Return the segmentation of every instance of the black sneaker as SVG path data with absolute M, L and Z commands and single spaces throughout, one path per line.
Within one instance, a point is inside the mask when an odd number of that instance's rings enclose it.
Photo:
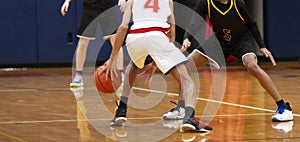
M 125 107 L 121 108 L 119 104 L 118 106 L 118 102 L 116 101 L 118 107 L 116 111 L 115 116 L 111 121 L 110 125 L 113 126 L 123 126 L 125 122 L 127 122 L 126 116 L 127 108 Z
M 213 130 L 213 128 L 207 124 L 203 122 L 202 122 L 197 118 L 185 118 L 183 121 L 183 123 L 182 128 L 181 126 L 183 132 L 185 131 L 189 131 L 204 132 L 208 132 Z

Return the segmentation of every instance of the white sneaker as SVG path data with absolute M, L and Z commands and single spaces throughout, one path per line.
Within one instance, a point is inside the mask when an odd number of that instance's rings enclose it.
M 179 109 L 174 108 L 172 109 L 167 113 L 163 115 L 163 119 L 168 120 L 176 120 L 183 119 L 185 115 L 185 109 L 181 107 L 177 108 Z
M 290 122 L 286 122 L 278 123 L 277 125 L 273 125 L 272 123 L 272 127 L 277 130 L 279 134 L 283 134 L 282 135 L 287 133 L 293 130 L 293 121 L 288 121 Z
M 82 75 L 78 73 L 76 73 L 74 78 L 72 82 L 70 83 L 70 87 L 79 87 L 83 86 L 83 82 Z
M 271 118 L 273 122 L 284 122 L 293 120 L 293 117 L 292 110 L 289 103 L 287 101 L 286 106 L 278 106 L 278 108 L 275 115 Z

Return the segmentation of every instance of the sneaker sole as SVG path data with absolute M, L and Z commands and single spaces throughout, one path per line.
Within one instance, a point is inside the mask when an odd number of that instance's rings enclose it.
M 124 125 L 124 123 L 115 123 L 111 122 L 110 125 L 110 126 L 115 127 L 123 127 Z
M 210 132 L 213 130 L 207 130 L 209 129 L 202 128 L 198 130 L 192 125 L 190 124 L 184 124 L 182 125 L 182 129 L 183 131 L 187 131 L 202 132 Z
M 184 118 L 173 118 L 163 117 L 164 120 L 182 120 Z
M 208 130 L 204 128 L 199 129 L 201 130 L 195 130 L 198 132 L 211 132 L 213 130 Z
M 83 89 L 83 87 L 79 86 L 81 87 L 72 87 L 68 88 L 70 89 L 70 91 L 76 92 L 74 91 L 79 91 Z
M 127 123 L 127 121 L 126 117 L 119 117 L 115 119 L 113 123 L 112 121 L 110 124 L 110 126 L 123 127 L 125 123 L 126 121 Z
M 71 89 L 73 87 L 82 87 L 84 85 L 82 84 L 70 84 Z
M 280 120 L 276 118 L 272 118 L 272 122 L 284 122 L 293 121 L 293 119 L 284 120 Z
M 116 118 L 115 122 L 121 124 L 128 122 L 126 121 L 128 120 L 124 117 L 120 117 Z

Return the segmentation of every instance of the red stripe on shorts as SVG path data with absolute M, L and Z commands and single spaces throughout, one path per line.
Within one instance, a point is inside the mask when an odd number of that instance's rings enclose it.
M 158 31 L 163 32 L 166 36 L 168 32 L 169 32 L 170 28 L 166 28 L 156 27 L 148 27 L 150 28 L 145 28 L 130 30 L 129 33 L 130 34 L 144 33 L 154 31 Z

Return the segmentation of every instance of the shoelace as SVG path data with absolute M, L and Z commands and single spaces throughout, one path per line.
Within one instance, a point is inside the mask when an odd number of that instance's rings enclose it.
M 73 81 L 74 82 L 80 82 L 82 78 L 82 75 L 77 73 L 76 72 L 75 77 Z
M 177 107 L 177 103 L 171 100 L 171 101 L 168 102 L 175 104 Z M 174 108 L 173 108 L 169 111 L 171 112 L 175 111 L 176 107 Z M 178 110 L 178 109 L 177 108 L 177 110 Z
M 170 103 L 172 103 L 176 105 L 177 105 L 177 103 L 171 100 Z
M 280 106 L 282 105 L 278 106 L 278 108 L 277 113 L 282 114 L 284 112 L 285 108 L 285 106 Z

